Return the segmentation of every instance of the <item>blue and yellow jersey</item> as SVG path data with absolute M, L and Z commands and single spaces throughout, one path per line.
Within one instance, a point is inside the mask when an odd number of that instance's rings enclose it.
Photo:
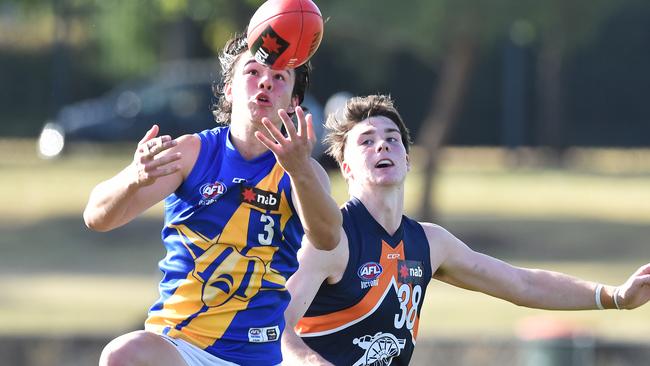
M 279 340 L 284 327 L 283 313 L 290 299 L 285 287 L 286 280 L 294 273 L 298 265 L 296 256 L 303 234 L 302 226 L 291 201 L 291 180 L 270 151 L 252 160 L 245 160 L 230 142 L 228 126 L 200 132 L 201 148 L 195 166 L 183 184 L 165 200 L 165 226 L 162 231 L 162 238 L 168 254 L 158 263 L 163 275 L 159 286 L 160 298 L 150 309 L 145 329 L 185 340 L 220 358 L 243 365 L 278 364 L 282 361 Z
M 405 216 L 396 232 L 390 236 L 375 220 L 358 199 L 352 198 L 342 209 L 344 230 L 348 239 L 349 253 L 348 263 L 340 282 L 331 285 L 323 283 L 303 318 L 297 324 L 296 331 L 309 346 L 334 365 L 408 365 L 416 342 L 420 314 L 427 286 L 432 276 L 428 241 L 421 225 Z

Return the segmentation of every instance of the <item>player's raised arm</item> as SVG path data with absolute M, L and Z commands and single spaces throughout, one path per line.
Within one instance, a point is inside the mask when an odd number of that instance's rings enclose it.
M 121 226 L 129 222 L 138 215 L 155 204 L 174 191 L 181 183 L 186 172 L 190 169 L 198 153 L 199 142 L 197 138 L 192 136 L 184 136 L 174 141 L 169 135 L 157 137 L 159 127 L 155 124 L 138 144 L 133 160 L 129 165 L 113 177 L 98 184 L 92 191 L 83 214 L 84 220 L 88 227 L 97 231 L 108 231 Z
M 280 110 L 278 114 L 282 120 L 288 135 L 283 136 L 279 129 L 268 119 L 263 119 L 263 123 L 271 137 L 266 136 L 260 132 L 256 132 L 256 137 L 275 154 L 278 161 L 291 178 L 292 186 L 292 198 L 297 212 L 301 220 L 305 233 L 310 241 L 317 249 L 330 250 L 336 246 L 340 238 L 339 234 L 342 221 L 341 214 L 335 202 L 330 194 L 329 178 L 324 170 L 311 156 L 311 152 L 316 141 L 311 114 L 305 114 L 301 107 L 296 107 L 295 111 L 298 121 L 297 131 L 286 111 Z
M 563 273 L 546 270 L 516 267 L 495 258 L 474 251 L 441 227 L 431 224 L 423 224 L 430 244 L 438 251 L 437 258 L 432 258 L 432 268 L 438 268 L 433 277 L 459 287 L 488 294 L 525 307 L 554 310 L 631 309 L 644 304 L 650 300 L 650 265 L 642 266 L 621 286 L 607 286 L 568 275 Z M 444 253 L 440 258 L 439 253 Z

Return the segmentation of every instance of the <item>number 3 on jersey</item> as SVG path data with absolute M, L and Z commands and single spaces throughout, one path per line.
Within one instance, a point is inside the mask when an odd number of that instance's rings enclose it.
M 272 241 L 273 241 L 275 220 L 274 222 L 273 217 L 265 214 L 260 215 L 260 222 L 264 225 L 262 233 L 258 234 L 258 241 L 260 245 L 271 245 Z
M 422 289 L 420 285 L 415 285 L 411 292 L 411 287 L 407 284 L 402 284 L 399 288 L 397 293 L 400 304 L 400 313 L 396 314 L 394 320 L 394 325 L 396 329 L 400 329 L 406 325 L 407 329 L 410 330 L 414 327 L 418 309 L 422 296 Z

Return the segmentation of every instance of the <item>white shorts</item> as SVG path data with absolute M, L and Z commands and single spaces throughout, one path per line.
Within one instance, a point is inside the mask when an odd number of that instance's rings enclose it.
M 162 334 L 158 334 L 164 339 L 174 346 L 188 366 L 237 366 L 237 364 L 221 359 L 190 343 L 181 339 L 173 338 Z

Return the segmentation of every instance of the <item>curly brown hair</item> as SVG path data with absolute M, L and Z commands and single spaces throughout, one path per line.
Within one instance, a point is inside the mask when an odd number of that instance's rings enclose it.
M 402 141 L 407 153 L 409 152 L 409 147 L 411 143 L 410 133 L 401 116 L 394 105 L 394 102 L 389 95 L 378 95 L 380 94 L 349 98 L 342 113 L 343 117 L 339 120 L 336 113 L 331 113 L 328 117 L 325 125 L 327 134 L 323 141 L 327 146 L 326 152 L 341 165 L 344 158 L 344 151 L 348 132 L 358 123 L 375 116 L 383 116 L 393 121 L 399 129 Z
M 214 82 L 212 87 L 214 95 L 217 100 L 213 107 L 213 114 L 217 123 L 229 125 L 232 111 L 232 103 L 225 98 L 225 87 L 232 82 L 235 65 L 241 54 L 248 50 L 246 35 L 245 33 L 238 33 L 228 40 L 219 55 L 219 59 L 221 67 L 220 80 Z M 306 63 L 294 69 L 295 75 L 295 80 L 292 95 L 299 97 L 299 104 L 302 104 L 306 91 L 310 84 L 310 80 L 312 69 L 311 62 Z

